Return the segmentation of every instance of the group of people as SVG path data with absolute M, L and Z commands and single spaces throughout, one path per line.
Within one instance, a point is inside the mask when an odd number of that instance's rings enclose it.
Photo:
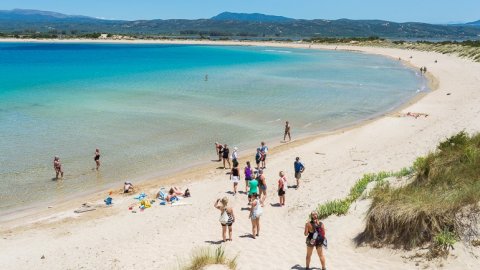
M 53 166 L 55 171 L 56 177 L 55 175 L 55 180 L 59 180 L 59 175 L 62 179 L 64 175 L 63 167 L 62 169 L 62 164 L 59 157 L 57 156 L 55 156 L 53 162 Z M 96 166 L 96 170 L 98 171 L 100 167 L 100 150 L 97 148 L 95 151 L 94 156 L 94 158 L 93 156 Z
M 421 75 L 422 75 L 426 74 L 427 70 L 428 69 L 424 66 L 422 67 L 420 67 L 420 69 Z

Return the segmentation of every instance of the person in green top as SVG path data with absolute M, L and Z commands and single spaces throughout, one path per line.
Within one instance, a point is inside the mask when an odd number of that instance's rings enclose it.
M 248 201 L 249 199 L 248 205 L 250 205 L 252 200 L 253 194 L 258 194 L 258 180 L 255 178 L 249 181 L 249 186 Z

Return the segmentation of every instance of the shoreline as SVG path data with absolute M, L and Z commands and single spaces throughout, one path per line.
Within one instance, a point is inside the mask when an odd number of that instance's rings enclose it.
M 343 48 L 337 45 L 311 45 L 307 43 L 302 43 L 239 41 L 208 41 L 186 40 L 104 40 L 82 39 L 61 40 L 11 39 L 0 39 L 0 42 L 47 43 L 74 43 L 97 44 L 164 44 L 234 46 L 249 46 L 303 49 L 326 50 L 332 50 L 346 51 L 354 53 L 374 54 L 365 52 L 359 49 Z M 343 133 L 350 130 L 360 128 L 385 117 L 393 116 L 422 99 L 431 92 L 438 89 L 438 80 L 428 72 L 423 79 L 426 83 L 427 91 L 422 91 L 391 109 L 354 122 L 345 124 L 332 130 L 311 132 L 300 135 L 290 142 L 284 142 L 274 139 L 265 140 L 269 148 L 269 153 L 277 154 L 281 152 L 327 136 Z M 98 200 L 110 191 L 118 190 L 122 183 L 109 183 L 106 187 L 93 189 L 67 195 L 61 199 L 49 200 L 1 212 L 0 225 L 11 223 L 25 219 L 32 220 L 32 217 L 47 216 L 59 211 L 64 211 L 75 207 L 86 201 Z M 161 173 L 157 172 L 136 177 L 135 186 L 139 189 L 150 189 L 161 186 L 176 185 L 198 181 L 199 176 L 212 169 L 213 164 L 221 164 L 211 161 L 203 161 L 169 170 Z M 239 165 L 243 164 L 248 160 L 254 160 L 255 148 L 240 151 Z M 402 65 L 415 71 L 420 68 L 402 59 Z M 396 62 L 397 57 L 379 54 Z
M 193 197 L 182 199 L 185 204 L 177 207 L 158 205 L 158 201 L 149 209 L 135 213 L 127 209 L 134 202 L 133 195 L 114 194 L 114 206 L 82 214 L 74 214 L 72 210 L 84 202 L 80 199 L 74 200 L 68 205 L 59 206 L 28 218 L 15 220 L 7 224 L 1 224 L 0 259 L 6 269 L 95 269 L 172 268 L 189 259 L 189 253 L 197 247 L 224 247 L 227 256 L 237 256 L 239 270 L 261 267 L 267 269 L 302 269 L 305 262 L 305 238 L 303 234 L 306 216 L 321 203 L 344 197 L 356 181 L 366 173 L 385 171 L 395 171 L 412 164 L 415 159 L 435 149 L 439 141 L 463 130 L 469 133 L 480 131 L 478 104 L 480 100 L 480 64 L 473 61 L 439 53 L 385 48 L 344 46 L 340 49 L 353 50 L 405 59 L 415 66 L 427 66 L 431 75 L 438 79 L 438 89 L 429 93 L 401 110 L 430 114 L 425 118 L 402 117 L 386 115 L 354 128 L 335 133 L 281 145 L 271 152 L 265 172 L 268 184 L 267 199 L 262 218 L 262 235 L 255 240 L 250 237 L 251 224 L 245 194 L 227 194 L 233 187 L 224 171 L 209 167 L 203 172 L 190 170 L 171 179 L 181 181 L 183 189 L 188 184 Z M 333 269 L 363 268 L 368 269 L 408 269 L 439 268 L 459 270 L 477 268 L 479 252 L 458 242 L 447 260 L 420 263 L 412 257 L 416 252 L 366 246 L 356 247 L 352 240 L 365 228 L 364 218 L 369 206 L 369 200 L 355 201 L 347 215 L 330 217 L 321 221 L 325 224 L 330 249 L 324 250 L 327 260 L 327 267 Z M 292 166 L 295 156 L 300 156 L 307 168 L 302 177 L 302 185 L 299 190 L 287 189 L 285 207 L 277 207 L 276 181 L 280 170 L 286 171 L 289 186 L 294 183 Z M 215 200 L 227 195 L 236 217 L 232 242 L 220 243 L 221 227 L 218 223 L 219 211 L 212 206 Z M 144 185 L 141 191 L 151 195 L 158 190 L 158 185 Z M 106 194 L 99 194 L 89 197 L 92 202 L 102 202 Z M 319 267 L 318 258 L 314 256 L 311 267 Z M 242 191 L 245 185 L 242 181 L 238 186 Z

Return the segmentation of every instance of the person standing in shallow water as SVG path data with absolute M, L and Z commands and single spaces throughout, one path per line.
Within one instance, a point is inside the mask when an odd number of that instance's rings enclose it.
M 291 136 L 290 132 L 291 128 L 289 122 L 290 121 L 286 121 L 285 125 L 284 138 L 283 140 L 286 142 L 286 138 L 287 134 L 290 142 L 291 140 Z
M 98 148 L 97 148 L 94 154 L 94 160 L 96 164 L 96 169 L 98 172 L 100 165 L 100 152 Z
M 54 157 L 53 166 L 55 170 L 56 174 L 55 180 L 59 178 L 59 175 L 63 178 L 64 173 L 62 169 L 62 165 L 58 156 L 56 156 Z

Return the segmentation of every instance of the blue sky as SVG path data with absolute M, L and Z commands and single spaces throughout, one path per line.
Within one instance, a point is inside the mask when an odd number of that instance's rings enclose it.
M 346 0 L 0 0 L 0 9 L 6 10 L 15 8 L 47 10 L 70 14 L 76 14 L 109 19 L 161 19 L 182 18 L 187 19 L 208 18 L 224 11 L 252 13 L 256 12 L 302 19 L 337 19 L 341 18 L 358 19 L 381 19 L 399 22 L 415 21 L 433 23 L 466 22 L 480 20 L 480 0 Z

